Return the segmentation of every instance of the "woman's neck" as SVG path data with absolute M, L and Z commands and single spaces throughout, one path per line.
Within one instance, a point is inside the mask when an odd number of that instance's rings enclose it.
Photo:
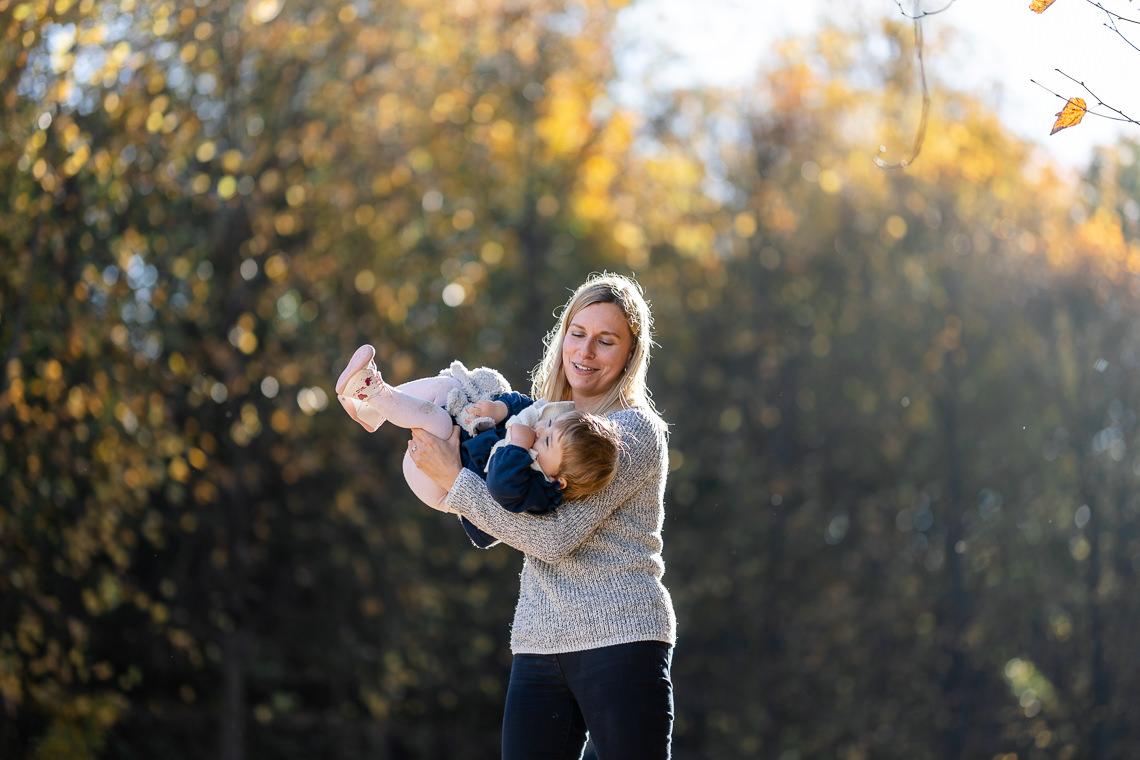
M 584 397 L 578 394 L 572 393 L 570 397 L 578 411 L 585 413 L 594 413 L 600 408 L 602 400 L 602 396 L 596 396 Z

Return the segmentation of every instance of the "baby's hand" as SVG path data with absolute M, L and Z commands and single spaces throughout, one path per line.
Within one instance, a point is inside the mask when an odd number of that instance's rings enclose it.
M 507 406 L 503 401 L 481 401 L 471 404 L 472 409 L 478 417 L 489 417 L 499 424 L 506 419 L 509 411 Z
M 528 426 L 521 424 L 512 424 L 508 429 L 508 443 L 528 449 L 532 448 L 536 439 L 536 433 L 534 429 Z

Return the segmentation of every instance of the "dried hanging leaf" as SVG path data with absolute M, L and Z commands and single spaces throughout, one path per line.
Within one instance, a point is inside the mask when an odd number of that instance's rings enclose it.
M 1065 128 L 1079 124 L 1087 110 L 1085 101 L 1081 98 L 1075 97 L 1069 99 L 1062 111 L 1056 114 L 1057 118 L 1050 133 L 1051 135 Z
M 1054 0 L 1031 0 L 1029 9 L 1039 14 L 1042 13 L 1056 1 Z

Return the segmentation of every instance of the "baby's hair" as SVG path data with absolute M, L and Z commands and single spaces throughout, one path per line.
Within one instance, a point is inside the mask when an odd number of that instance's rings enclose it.
M 573 411 L 559 417 L 554 423 L 560 434 L 561 466 L 558 475 L 567 481 L 562 495 L 566 501 L 579 499 L 597 492 L 609 485 L 616 475 L 621 439 L 618 429 L 614 423 L 599 415 Z

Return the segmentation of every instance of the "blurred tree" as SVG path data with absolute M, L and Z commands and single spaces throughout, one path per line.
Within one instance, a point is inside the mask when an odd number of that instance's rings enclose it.
M 1098 659 L 1071 659 L 1071 603 L 1090 604 L 1097 595 L 1086 582 L 1061 602 L 1056 585 L 1080 570 L 1066 551 L 1030 571 L 1023 563 L 1043 540 L 1068 545 L 1054 498 L 1076 482 L 1062 473 L 1042 479 L 1042 448 L 1048 451 L 1055 361 L 1038 341 L 1042 323 L 1076 300 L 1065 295 L 1066 257 L 1081 271 L 1117 257 L 1106 248 L 1070 249 L 1080 227 L 1066 224 L 1068 203 L 1049 169 L 1026 171 L 1029 153 L 973 101 L 953 95 L 939 106 L 922 161 L 906 175 L 874 173 L 859 147 L 880 110 L 901 92 L 865 90 L 866 83 L 901 79 L 856 65 L 876 58 L 834 29 L 809 49 L 791 47 L 787 63 L 762 81 L 746 130 L 732 127 L 740 98 L 687 94 L 658 121 L 674 135 L 688 123 L 715 123 L 719 134 L 744 134 L 707 164 L 723 168 L 714 192 L 724 203 L 706 218 L 717 233 L 706 270 L 686 276 L 687 315 L 671 313 L 662 334 L 692 333 L 691 350 L 663 360 L 696 369 L 689 377 L 716 406 L 675 402 L 680 468 L 671 481 L 671 518 L 686 526 L 669 534 L 672 577 L 692 578 L 677 593 L 682 619 L 702 621 L 683 635 L 676 678 L 693 692 L 679 738 L 717 757 L 781 754 L 963 756 L 1009 752 L 1072 756 L 1098 746 L 1086 715 L 1113 712 L 1121 701 L 1049 671 L 1060 661 L 1097 681 Z M 1021 631 L 1036 607 L 1054 608 L 1049 626 L 1064 635 L 1039 649 Z M 1118 241 L 1124 219 L 1097 204 L 1101 234 Z M 1098 291 L 1109 274 L 1081 274 L 1077 280 Z M 687 660 L 684 648 L 720 656 Z M 1104 324 L 1093 314 L 1076 335 Z M 702 308 L 701 286 L 719 308 Z M 711 625 L 727 603 L 734 613 Z M 1053 292 L 1058 303 L 1035 310 Z
M 5 4 L 5 113 L 9 208 L 4 237 L 21 265 L 4 273 L 6 402 L 16 416 L 5 428 L 6 489 L 22 529 L 5 534 L 15 596 L 4 620 L 26 634 L 5 639 L 5 705 L 15 720 L 5 747 L 54 746 L 45 736 L 72 736 L 77 752 L 98 753 L 113 725 L 113 754 L 196 754 L 216 729 L 215 753 L 228 759 L 326 737 L 309 751 L 441 754 L 465 732 L 381 730 L 424 715 L 446 715 L 485 699 L 484 724 L 496 723 L 502 684 L 501 628 L 511 602 L 509 554 L 471 555 L 461 566 L 462 583 L 450 592 L 427 579 L 454 566 L 454 549 L 426 549 L 436 519 L 414 509 L 399 517 L 382 514 L 385 502 L 406 510 L 397 454 L 345 441 L 345 420 L 313 416 L 328 408 L 330 379 L 357 341 L 376 340 L 385 371 L 398 380 L 424 371 L 473 346 L 487 363 L 507 361 L 502 339 L 518 309 L 531 313 L 512 376 L 534 364 L 549 311 L 562 296 L 543 283 L 571 281 L 607 260 L 606 190 L 630 147 L 629 116 L 597 103 L 612 69 L 606 38 L 614 8 L 604 2 L 536 4 L 524 14 L 505 5 L 346 4 L 337 8 L 269 1 L 180 8 L 161 2 Z M 100 703 L 73 694 L 71 667 L 87 682 L 88 660 L 98 661 L 96 683 L 112 685 Z M 488 624 L 473 640 L 446 624 L 454 604 Z M 35 672 L 49 698 L 26 684 L 28 656 L 51 655 Z M 36 524 L 30 517 L 54 491 L 57 508 Z M 78 486 L 64 475 L 34 484 L 43 472 L 70 472 L 78 461 Z M 480 290 L 496 308 L 473 309 Z M 439 658 L 457 647 L 468 659 Z M 443 534 L 464 545 L 451 524 Z
M 527 5 L 464 2 L 174 4 L 168 2 L 0 2 L 0 240 L 6 265 L 0 269 L 0 694 L 0 755 L 16 757 L 482 757 L 495 754 L 508 661 L 505 642 L 519 559 L 512 550 L 469 551 L 457 526 L 416 505 L 398 473 L 401 432 L 365 437 L 330 404 L 331 382 L 356 344 L 376 343 L 382 370 L 395 382 L 434 371 L 453 357 L 500 367 L 522 386 L 555 308 L 591 269 L 636 272 L 654 303 L 659 343 L 650 382 L 673 426 L 665 553 L 682 627 L 675 665 L 679 756 L 1129 757 L 1140 741 L 1125 699 L 1138 677 L 1128 649 L 1138 610 L 1126 592 L 1140 554 L 1135 488 L 1136 397 L 1128 380 L 1140 357 L 1135 325 L 1140 149 L 1128 143 L 1100 157 L 1075 192 L 964 94 L 938 103 L 921 161 L 907 174 L 878 172 L 863 146 L 885 142 L 879 114 L 907 102 L 908 70 L 869 51 L 904 43 L 906 28 L 888 25 L 877 40 L 836 29 L 782 48 L 783 62 L 748 92 L 677 93 L 630 114 L 608 99 L 614 2 L 545 0 Z

